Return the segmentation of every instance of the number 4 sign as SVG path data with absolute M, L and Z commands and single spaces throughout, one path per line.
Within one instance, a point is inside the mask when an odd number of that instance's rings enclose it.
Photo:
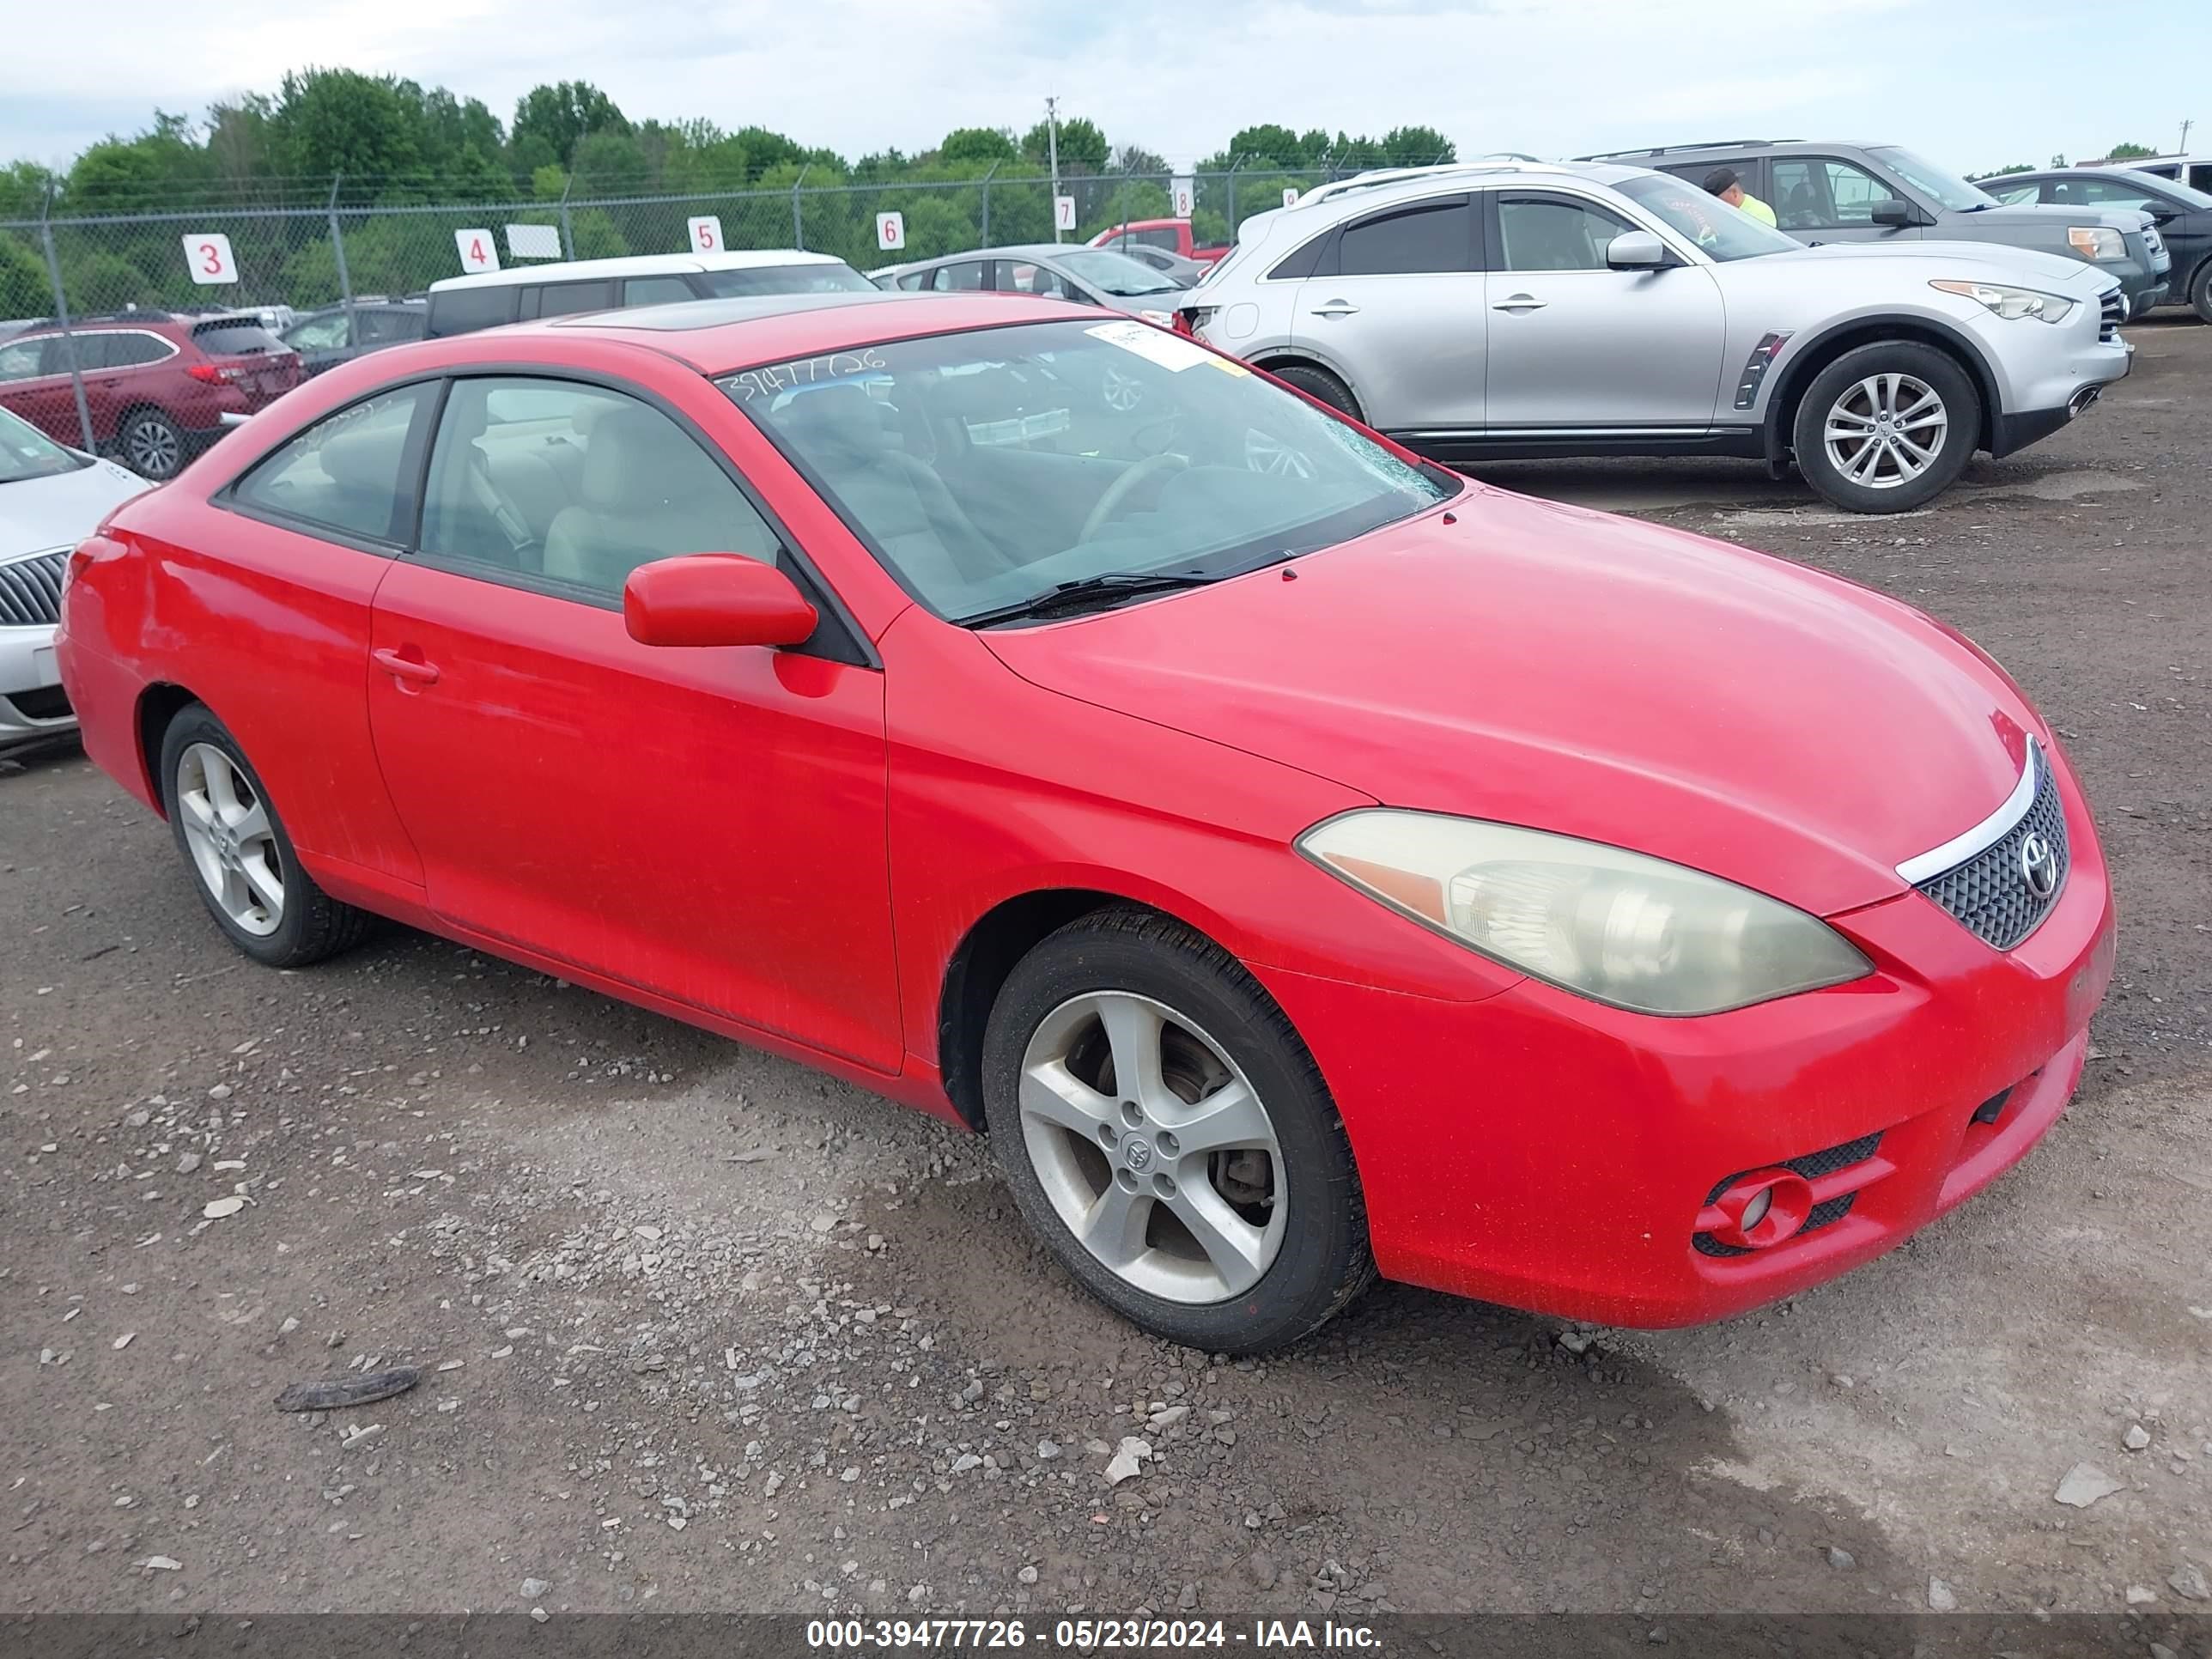
M 905 247 L 903 214 L 896 210 L 876 213 L 875 219 L 877 240 L 879 250 L 888 252 L 900 251 Z
M 724 247 L 722 230 L 718 216 L 696 216 L 687 220 L 688 245 L 690 251 L 697 252 L 720 252 Z
M 461 262 L 465 270 L 471 273 L 497 271 L 500 268 L 495 243 L 489 229 L 471 228 L 457 230 L 454 237 Z
M 182 241 L 191 279 L 198 285 L 234 284 L 239 279 L 229 239 L 221 233 L 184 235 Z

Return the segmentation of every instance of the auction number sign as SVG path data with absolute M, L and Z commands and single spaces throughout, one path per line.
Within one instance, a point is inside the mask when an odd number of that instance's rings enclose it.
M 194 283 L 204 286 L 236 283 L 240 279 L 229 238 L 221 233 L 188 234 L 181 238 L 189 270 Z
M 709 253 L 722 252 L 725 246 L 722 228 L 718 216 L 710 215 L 690 216 L 687 222 L 687 246 L 690 252 Z
M 496 246 L 491 233 L 483 228 L 456 230 L 455 240 L 464 271 L 473 273 L 497 271 L 500 268 Z

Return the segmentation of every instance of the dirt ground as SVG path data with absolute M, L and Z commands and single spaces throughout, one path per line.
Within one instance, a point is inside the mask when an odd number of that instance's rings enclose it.
M 453 946 L 396 930 L 327 968 L 276 975 L 237 958 L 200 911 L 166 833 L 70 748 L 0 771 L 0 1611 L 743 1609 L 825 1613 L 1527 1611 L 2203 1611 L 2212 1525 L 2212 743 L 2206 681 L 2212 618 L 2212 329 L 2175 319 L 2136 328 L 2137 370 L 2092 416 L 1910 517 L 1850 519 L 1735 463 L 1499 467 L 1497 481 L 1688 524 L 1890 590 L 1966 628 L 2008 666 L 2063 731 L 2095 804 L 2123 907 L 2119 970 L 2077 1103 L 2021 1169 L 1891 1256 L 1796 1302 L 1714 1328 L 1661 1335 L 1598 1332 L 1385 1285 L 1305 1347 L 1264 1363 L 1215 1364 L 1138 1335 L 1085 1298 L 1024 1239 L 982 1143 L 784 1063 Z M 403 1361 L 434 1368 L 412 1394 L 328 1418 L 278 1415 L 271 1400 L 293 1382 Z M 1132 1433 L 1155 1449 L 1140 1477 L 1109 1489 L 1105 1452 Z M 2086 1462 L 2114 1489 L 2085 1509 L 2055 1502 L 2061 1479 Z

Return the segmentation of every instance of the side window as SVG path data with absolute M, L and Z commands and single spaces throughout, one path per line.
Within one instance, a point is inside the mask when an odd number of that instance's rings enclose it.
M 2039 200 L 2039 191 L 2051 189 L 2049 185 L 2039 186 L 2032 184 L 2006 186 L 1997 180 L 1984 182 L 1982 187 L 1999 203 L 2008 205 L 2033 204 Z
M 2106 179 L 2085 179 L 2073 182 L 2071 199 L 2105 206 L 2134 208 L 2147 211 L 2164 210 L 2167 204 L 2142 190 Z
M 420 543 L 423 554 L 493 573 L 556 581 L 617 602 L 629 572 L 641 563 L 691 552 L 735 552 L 772 562 L 781 550 L 772 531 L 716 462 L 673 420 L 637 398 L 599 386 L 546 379 L 489 376 L 454 382 L 433 447 Z
M 544 318 L 613 308 L 614 305 L 614 284 L 610 279 L 587 282 L 548 284 L 536 289 L 536 303 L 534 312 L 527 295 L 524 302 L 524 314 Z
M 1179 247 L 1179 234 L 1176 227 L 1157 227 L 1133 232 L 1130 240 L 1170 251 L 1176 251 Z
M 124 331 L 107 336 L 106 358 L 108 368 L 125 368 L 143 366 L 163 361 L 173 354 L 173 348 L 160 337 L 143 333 Z
M 347 344 L 346 317 L 343 310 L 295 325 L 282 336 L 284 343 L 297 351 L 302 351 L 342 348 Z M 357 319 L 366 333 L 368 314 L 357 313 Z
M 444 337 L 516 321 L 519 287 L 512 283 L 486 283 L 434 293 L 430 301 L 430 335 L 434 337 Z
M 1897 191 L 1856 165 L 1832 158 L 1789 158 L 1771 162 L 1778 227 L 1784 230 L 1834 228 L 1871 225 L 1874 204 L 1897 198 Z
M 660 275 L 625 279 L 621 303 L 625 307 L 634 307 L 687 301 L 696 297 L 690 284 L 680 276 Z
M 927 286 L 933 292 L 981 290 L 984 285 L 984 263 L 979 260 L 962 262 L 939 267 L 930 273 Z
M 1313 238 L 1279 263 L 1268 274 L 1270 280 L 1296 280 L 1313 276 L 1331 238 L 1326 232 Z
M 46 341 L 43 337 L 12 342 L 0 346 L 0 383 L 36 377 L 45 372 L 41 366 Z
M 1464 198 L 1430 204 L 1371 218 L 1344 228 L 1339 238 L 1338 269 L 1340 276 L 1462 272 L 1474 269 L 1474 219 Z
M 422 383 L 390 391 L 341 410 L 309 427 L 258 463 L 232 488 L 234 501 L 308 524 L 382 542 L 404 537 L 406 526 L 393 523 L 404 495 L 402 471 L 411 423 L 434 397 L 434 383 Z
M 365 310 L 356 313 L 356 323 L 362 342 L 371 343 L 383 343 L 422 338 L 425 317 L 420 310 Z
M 1627 222 L 1592 204 L 1554 198 L 1501 196 L 1498 205 L 1502 269 L 1516 271 L 1607 270 L 1607 247 L 1613 238 L 1633 228 Z
M 997 289 L 1003 292 L 1014 292 L 1066 300 L 1081 300 L 1085 297 L 1057 273 L 1036 264 L 1002 260 L 998 262 Z

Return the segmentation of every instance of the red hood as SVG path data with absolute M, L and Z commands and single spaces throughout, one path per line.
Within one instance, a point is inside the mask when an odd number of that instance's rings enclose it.
M 2005 677 L 1969 647 L 1907 605 L 1782 561 L 1664 528 L 1477 487 L 1455 503 L 1457 524 L 1432 514 L 1276 570 L 1068 623 L 982 635 L 1005 663 L 1034 684 L 1326 776 L 1388 803 L 1528 825 L 1627 847 L 1714 872 L 1826 915 L 1899 891 L 1896 866 L 1976 824 L 2004 801 L 2019 779 L 2033 715 Z

